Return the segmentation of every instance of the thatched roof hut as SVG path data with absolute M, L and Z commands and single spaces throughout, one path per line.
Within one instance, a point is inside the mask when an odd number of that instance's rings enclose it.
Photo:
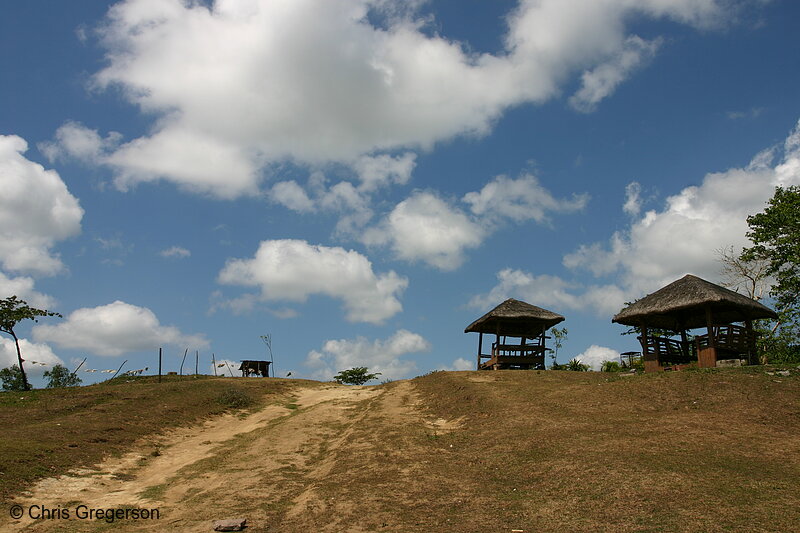
M 632 326 L 647 326 L 679 331 L 707 326 L 707 309 L 712 313 L 714 324 L 727 324 L 765 318 L 777 318 L 776 313 L 760 303 L 743 295 L 690 274 L 631 304 L 613 317 L 612 322 Z
M 638 338 L 642 346 L 645 371 L 657 371 L 664 368 L 663 363 L 688 363 L 695 359 L 701 368 L 714 367 L 720 358 L 738 358 L 744 354 L 750 363 L 756 362 L 756 335 L 752 326 L 752 320 L 764 318 L 777 319 L 777 314 L 759 302 L 740 294 L 692 275 L 687 275 L 682 278 L 637 301 L 625 308 L 612 318 L 612 322 L 638 327 L 641 334 Z M 664 337 L 648 335 L 648 328 L 659 328 L 681 333 L 681 342 Z M 690 344 L 686 331 L 706 327 L 706 334 L 696 336 Z M 736 322 L 745 322 L 744 327 L 732 325 Z
M 487 313 L 473 322 L 465 329 L 465 333 L 474 332 L 496 334 L 515 337 L 525 337 L 532 338 L 538 336 L 551 327 L 565 320 L 563 316 L 525 302 L 509 298 Z

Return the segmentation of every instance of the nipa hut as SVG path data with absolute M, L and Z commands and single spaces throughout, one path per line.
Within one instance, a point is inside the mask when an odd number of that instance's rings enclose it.
M 563 316 L 519 300 L 508 299 L 472 323 L 465 329 L 465 333 L 478 331 L 477 369 L 545 369 L 546 332 L 549 328 L 565 320 Z M 483 334 L 494 334 L 495 338 L 491 345 L 491 353 L 483 354 Z M 515 342 L 509 341 L 509 337 L 520 339 Z
M 684 364 L 696 360 L 701 368 L 715 367 L 718 360 L 746 356 L 748 363 L 755 363 L 756 351 L 755 344 L 756 336 L 752 328 L 752 320 L 764 318 L 777 318 L 776 313 L 753 299 L 689 274 L 628 306 L 613 317 L 612 322 L 639 328 L 639 338 L 646 372 L 662 370 L 667 366 Z M 681 341 L 667 337 L 651 335 L 652 327 L 680 334 Z M 688 342 L 687 330 L 705 327 L 706 333 L 696 336 L 693 343 Z

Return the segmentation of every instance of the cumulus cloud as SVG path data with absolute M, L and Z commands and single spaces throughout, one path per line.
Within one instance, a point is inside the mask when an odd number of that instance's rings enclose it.
M 438 370 L 453 371 L 462 371 L 475 370 L 476 366 L 476 362 L 468 360 L 464 358 L 456 358 L 450 365 L 442 366 Z
M 378 275 L 373 271 L 371 262 L 364 256 L 352 250 L 348 251 L 340 247 L 328 247 L 310 244 L 301 240 L 270 240 L 262 241 L 254 257 L 250 259 L 229 259 L 217 278 L 221 284 L 256 287 L 260 289 L 260 299 L 264 301 L 288 301 L 303 302 L 311 295 L 320 294 L 342 300 L 348 321 L 359 322 L 381 323 L 403 309 L 398 297 L 408 285 L 408 280 L 392 271 Z
M 153 312 L 148 308 L 135 306 L 118 300 L 110 304 L 91 308 L 81 308 L 70 313 L 63 322 L 56 325 L 36 325 L 32 331 L 36 341 L 49 341 L 63 348 L 85 350 L 97 355 L 106 356 L 117 356 L 130 352 L 152 350 L 164 345 L 193 348 L 206 348 L 209 342 L 201 335 L 185 335 L 175 326 L 162 326 Z
M 162 250 L 158 253 L 163 257 L 168 258 L 186 258 L 191 256 L 191 252 L 187 249 L 182 247 L 176 246 L 172 246 L 172 247 Z
M 60 257 L 51 250 L 57 242 L 80 234 L 83 211 L 76 198 L 72 196 L 58 174 L 52 170 L 45 170 L 42 166 L 23 157 L 29 145 L 21 138 L 13 135 L 5 136 L 0 135 L 0 233 L 0 260 L 5 270 L 31 273 L 37 275 L 53 275 L 64 270 Z
M 557 199 L 546 188 L 542 186 L 537 178 L 530 174 L 526 174 L 514 180 L 502 175 L 489 182 L 478 192 L 470 192 L 463 197 L 463 201 L 470 205 L 473 214 L 494 220 L 498 219 L 507 218 L 518 221 L 534 220 L 541 223 L 547 221 L 547 212 L 574 212 L 584 208 L 589 199 L 588 194 L 574 194 L 571 199 Z
M 581 77 L 581 87 L 569 100 L 570 105 L 576 110 L 587 113 L 594 111 L 598 103 L 614 92 L 617 86 L 623 81 L 629 77 L 631 72 L 653 57 L 662 43 L 662 39 L 656 39 L 652 41 L 646 41 L 637 36 L 631 36 L 626 39 L 620 49 L 616 51 L 609 60 L 583 73 Z
M 480 245 L 486 232 L 483 227 L 471 219 L 456 207 L 449 204 L 430 192 L 417 192 L 407 199 L 399 203 L 378 226 L 371 228 L 362 234 L 362 241 L 369 245 L 387 245 L 391 247 L 397 258 L 411 262 L 422 261 L 441 270 L 453 270 L 463 263 L 465 250 Z
M 64 365 L 64 362 L 52 351 L 51 347 L 43 343 L 33 343 L 25 339 L 19 339 L 20 349 L 24 363 L 23 363 L 26 374 L 30 377 L 41 377 L 44 371 L 50 370 L 57 364 Z M 18 361 L 15 343 L 11 338 L 0 337 L 0 368 L 7 368 L 13 365 L 19 365 Z
M 365 338 L 329 340 L 324 343 L 321 349 L 309 352 L 304 363 L 305 367 L 309 369 L 313 378 L 328 381 L 339 371 L 357 367 L 366 367 L 372 372 L 381 372 L 381 379 L 396 379 L 408 377 L 416 370 L 416 362 L 402 358 L 408 354 L 430 351 L 430 343 L 421 336 L 404 329 L 400 329 L 386 340 L 369 340 Z
M 39 143 L 38 148 L 52 162 L 63 159 L 73 158 L 85 163 L 98 164 L 105 162 L 107 155 L 117 147 L 122 138 L 121 134 L 117 132 L 110 132 L 105 138 L 101 137 L 97 130 L 93 130 L 76 121 L 68 121 L 58 128 L 53 141 Z
M 606 361 L 620 361 L 620 353 L 613 349 L 596 345 L 591 345 L 582 353 L 575 357 L 583 363 L 589 365 L 591 369 L 597 371 L 601 370 L 602 363 Z
M 568 268 L 589 270 L 596 276 L 613 276 L 617 281 L 607 289 L 616 293 L 628 300 L 642 296 L 690 272 L 711 280 L 717 279 L 720 268 L 715 250 L 733 246 L 735 250 L 749 245 L 746 235 L 748 228 L 746 221 L 747 216 L 763 211 L 776 186 L 800 185 L 800 121 L 779 149 L 768 149 L 757 154 L 748 166 L 707 174 L 698 185 L 688 187 L 667 198 L 662 209 L 648 211 L 634 219 L 627 230 L 615 232 L 606 243 L 585 244 L 563 258 L 563 262 Z M 772 161 L 780 153 L 777 163 Z
M 98 158 L 115 169 L 117 186 L 124 189 L 138 182 L 164 178 L 189 189 L 226 197 L 255 193 L 265 167 L 277 162 L 296 162 L 312 165 L 334 161 L 355 167 L 364 187 L 375 187 L 387 180 L 403 180 L 404 168 L 386 173 L 384 153 L 425 148 L 460 135 L 484 135 L 508 108 L 525 103 L 539 103 L 559 95 L 561 86 L 582 72 L 582 87 L 573 98 L 573 105 L 584 111 L 595 106 L 656 51 L 658 38 L 648 41 L 626 32 L 626 23 L 637 15 L 704 27 L 730 18 L 724 2 L 715 0 L 611 0 L 590 3 L 583 0 L 522 0 L 508 16 L 503 50 L 495 55 L 473 52 L 468 46 L 431 30 L 430 16 L 421 11 L 424 2 L 406 3 L 383 0 L 300 0 L 264 2 L 252 0 L 202 2 L 129 0 L 114 4 L 99 31 L 107 65 L 92 78 L 97 89 L 116 88 L 129 101 L 156 119 L 149 134 L 123 143 L 113 134 L 105 138 L 79 129 L 61 139 L 57 134 L 51 153 L 70 152 L 88 159 Z M 378 159 L 365 163 L 361 158 L 368 155 Z
M 581 310 L 592 309 L 599 315 L 615 314 L 623 305 L 627 296 L 625 291 L 613 284 L 596 284 L 586 285 L 566 280 L 558 276 L 544 274 L 538 275 L 518 269 L 505 268 L 497 273 L 498 282 L 489 292 L 473 296 L 468 305 L 478 309 L 488 309 L 509 298 L 519 299 L 559 312 L 567 310 Z
M 20 299 L 26 301 L 30 306 L 39 308 L 50 309 L 56 304 L 55 299 L 50 296 L 34 290 L 34 281 L 32 277 L 23 276 L 10 278 L 0 271 L 0 299 L 6 298 L 10 296 L 16 296 Z
M 625 189 L 626 200 L 623 206 L 623 211 L 632 216 L 636 216 L 640 214 L 642 200 L 641 199 L 641 185 L 635 181 L 628 184 Z

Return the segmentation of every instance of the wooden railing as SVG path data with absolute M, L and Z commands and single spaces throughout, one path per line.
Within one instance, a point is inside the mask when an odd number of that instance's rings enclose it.
M 677 364 L 685 364 L 697 359 L 696 355 L 691 348 L 691 344 L 685 344 L 677 340 L 665 337 L 648 336 L 646 346 L 641 336 L 637 337 L 642 347 L 645 360 L 649 359 L 654 355 L 660 364 L 668 363 Z
M 724 356 L 717 359 L 724 358 L 725 355 L 739 355 L 755 353 L 756 347 L 757 333 L 752 331 L 748 332 L 745 327 L 734 325 L 726 325 L 722 326 L 713 326 L 712 331 L 714 338 L 714 343 L 718 353 Z M 708 335 L 697 336 L 695 340 L 698 351 L 706 348 L 710 345 Z

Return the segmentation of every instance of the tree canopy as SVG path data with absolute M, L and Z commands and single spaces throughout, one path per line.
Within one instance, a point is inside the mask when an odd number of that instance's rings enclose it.
M 56 364 L 51 370 L 45 371 L 43 375 L 48 381 L 46 388 L 57 388 L 78 386 L 83 381 L 76 374 L 71 372 L 64 366 L 60 364 Z
M 800 300 L 800 186 L 791 186 L 786 188 L 777 187 L 773 197 L 769 200 L 767 208 L 763 212 L 750 216 L 746 219 L 751 230 L 746 234 L 755 245 L 744 250 L 742 256 L 744 260 L 765 259 L 768 263 L 767 274 L 773 276 L 776 281 L 770 292 L 781 308 L 796 307 Z
M 0 332 L 8 334 L 12 336 L 15 342 L 18 359 L 18 366 L 21 376 L 24 390 L 31 389 L 25 373 L 18 339 L 14 329 L 19 322 L 28 319 L 37 321 L 38 317 L 49 316 L 63 317 L 58 313 L 31 307 L 25 301 L 20 299 L 16 296 L 11 296 L 4 299 L 0 300 Z
M 355 367 L 348 370 L 340 371 L 333 379 L 338 383 L 357 385 L 362 385 L 367 382 L 377 378 L 382 373 L 368 373 L 368 367 Z

